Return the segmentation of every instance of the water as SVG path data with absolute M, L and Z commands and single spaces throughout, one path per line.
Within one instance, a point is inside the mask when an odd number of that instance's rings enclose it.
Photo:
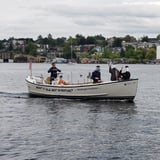
M 159 99 L 160 95 L 160 65 L 130 65 L 130 69 L 133 78 L 139 78 L 139 82 L 138 91 L 134 103 L 106 101 L 90 101 L 59 99 L 37 98 L 29 98 L 27 92 L 27 88 L 24 80 L 29 73 L 28 64 L 0 64 L 0 143 L 0 160 L 80 160 L 147 160 L 158 160 L 160 155 L 160 127 L 160 103 Z M 95 64 L 87 65 L 82 65 L 78 64 L 74 65 L 60 64 L 56 66 L 63 70 L 63 74 L 66 80 L 79 81 L 87 81 L 86 75 L 95 68 Z M 39 75 L 48 76 L 47 70 L 51 66 L 48 64 L 33 64 L 33 75 Z M 102 79 L 109 79 L 108 66 L 104 64 L 101 65 Z M 118 65 L 119 69 L 122 65 Z M 82 77 L 78 76 L 82 73 Z

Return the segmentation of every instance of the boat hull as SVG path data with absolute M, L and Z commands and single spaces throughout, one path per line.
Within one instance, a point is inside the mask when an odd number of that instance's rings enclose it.
M 27 77 L 26 80 L 28 88 L 28 91 L 30 96 L 43 97 L 63 98 L 78 99 L 113 99 L 124 100 L 128 100 L 132 101 L 135 98 L 137 90 L 138 84 L 138 79 L 133 79 L 126 81 L 113 81 L 97 83 L 76 84 L 68 85 L 53 85 L 45 84 L 39 80 L 38 80 L 32 77 Z

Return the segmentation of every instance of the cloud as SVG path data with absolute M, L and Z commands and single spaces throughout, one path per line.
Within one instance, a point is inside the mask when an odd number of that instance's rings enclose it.
M 97 34 L 101 34 L 105 36 L 123 36 L 127 34 L 138 36 L 146 35 L 151 36 L 155 36 L 159 34 L 160 23 L 160 17 L 159 13 L 160 7 L 160 2 L 157 0 L 153 0 L 152 2 L 148 0 L 140 0 L 136 2 L 132 0 L 111 0 L 113 1 L 105 0 L 60 0 L 62 1 L 54 0 L 55 1 L 47 0 L 15 0 L 13 1 L 7 0 L 1 2 L 0 13 L 2 17 L 0 20 L 0 38 L 7 38 L 12 36 L 17 37 L 31 37 L 35 38 L 39 35 L 47 36 L 50 32 L 54 37 L 67 36 L 73 36 L 76 34 L 93 35 Z

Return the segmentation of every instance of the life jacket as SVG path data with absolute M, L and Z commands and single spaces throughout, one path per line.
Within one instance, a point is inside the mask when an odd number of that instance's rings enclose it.
M 58 80 L 57 84 L 60 85 L 67 85 L 67 84 L 64 80 L 60 79 L 61 80 Z

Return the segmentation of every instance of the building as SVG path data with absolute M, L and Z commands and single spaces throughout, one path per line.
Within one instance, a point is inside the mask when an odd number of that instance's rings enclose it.
M 0 62 L 3 63 L 12 63 L 14 58 L 14 53 L 12 52 L 2 52 L 4 51 L 0 52 Z

